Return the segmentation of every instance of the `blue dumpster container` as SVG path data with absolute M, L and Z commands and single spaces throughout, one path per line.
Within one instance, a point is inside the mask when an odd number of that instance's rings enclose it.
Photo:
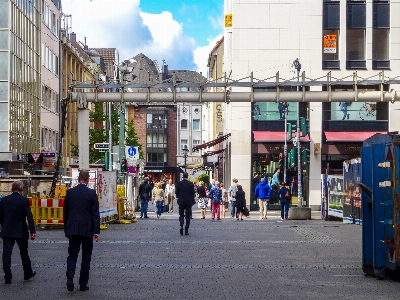
M 397 134 L 377 134 L 364 141 L 361 152 L 362 164 L 362 196 L 362 255 L 363 271 L 367 274 L 373 274 L 379 278 L 384 279 L 391 273 L 400 273 L 400 207 L 399 184 L 400 136 Z

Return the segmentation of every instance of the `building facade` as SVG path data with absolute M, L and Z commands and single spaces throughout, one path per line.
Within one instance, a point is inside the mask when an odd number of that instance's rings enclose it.
M 41 134 L 40 147 L 40 152 L 51 152 L 55 153 L 58 149 L 59 145 L 60 121 L 60 71 L 59 67 L 60 51 L 60 33 L 61 1 L 42 0 L 41 7 L 41 94 L 41 107 L 40 130 Z
M 278 76 L 280 82 L 288 81 L 293 83 L 282 86 L 281 90 L 297 90 L 295 82 L 302 79 L 303 70 L 307 81 L 322 79 L 345 82 L 357 80 L 357 84 L 316 85 L 306 88 L 315 91 L 331 88 L 338 91 L 379 90 L 381 81 L 400 76 L 400 20 L 396 17 L 400 11 L 400 1 L 355 0 L 308 1 L 292 0 L 283 2 L 275 0 L 250 3 L 237 0 L 225 0 L 225 18 L 232 21 L 225 24 L 224 57 L 225 73 L 231 74 L 231 79 L 236 80 L 253 75 L 255 81 L 275 81 Z M 397 120 L 400 116 L 399 103 L 382 103 L 378 99 L 372 102 L 330 103 L 315 102 L 309 103 L 289 103 L 287 121 L 295 125 L 298 114 L 307 120 L 308 134 L 301 143 L 310 152 L 309 163 L 302 170 L 304 204 L 314 209 L 319 209 L 321 172 L 340 172 L 344 160 L 360 156 L 360 149 L 363 140 L 378 132 L 395 131 L 399 129 Z M 225 115 L 225 130 L 232 133 L 230 144 L 230 177 L 237 177 L 247 193 L 252 194 L 251 177 L 257 171 L 270 178 L 281 154 L 284 150 L 285 127 L 279 103 L 265 102 L 245 103 L 226 104 Z M 293 185 L 297 179 L 297 171 L 288 170 L 286 181 Z M 399 89 L 399 85 L 386 83 L 382 85 L 383 90 Z M 276 92 L 276 86 L 253 90 Z M 232 91 L 248 91 L 248 88 L 232 87 Z M 288 152 L 293 146 L 291 140 L 288 144 Z
M 27 1 L 5 0 L 0 2 L 0 152 L 11 153 L 17 153 L 40 152 L 41 94 L 41 33 L 41 0 Z

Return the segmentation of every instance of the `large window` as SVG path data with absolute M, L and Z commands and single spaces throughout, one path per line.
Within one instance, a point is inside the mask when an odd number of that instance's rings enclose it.
M 373 18 L 372 41 L 372 69 L 390 69 L 389 48 L 389 41 L 390 19 L 390 5 L 389 1 L 382 1 L 374 0 L 373 5 Z
M 253 104 L 252 116 L 254 120 L 259 121 L 280 120 L 284 120 L 284 109 L 285 105 L 287 106 L 288 114 L 287 120 L 297 120 L 297 103 L 286 103 L 279 102 L 281 103 L 271 102 L 257 102 Z M 275 92 L 275 88 L 255 88 L 253 92 Z M 281 90 L 290 91 L 296 91 L 296 87 L 282 87 Z
M 147 161 L 148 165 L 165 165 L 163 164 L 167 163 L 167 153 L 153 153 L 149 152 L 145 155 L 147 156 Z
M 147 148 L 167 148 L 167 134 L 159 133 L 147 133 L 147 138 L 146 145 L 147 143 Z
M 339 40 L 340 18 L 340 1 L 336 1 L 324 0 L 323 5 L 323 38 L 322 69 L 340 69 L 339 52 Z
M 346 25 L 347 29 L 346 34 L 346 69 L 365 69 L 366 67 L 365 51 L 366 45 L 365 35 L 366 33 L 366 8 L 365 1 L 347 0 L 347 14 Z
M 147 128 L 158 128 L 160 129 L 165 128 L 163 129 L 167 128 L 167 120 L 168 122 L 167 114 L 165 113 L 160 113 L 148 113 L 147 116 Z

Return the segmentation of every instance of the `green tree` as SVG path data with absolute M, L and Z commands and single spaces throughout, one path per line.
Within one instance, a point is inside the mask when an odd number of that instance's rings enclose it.
M 139 150 L 139 157 L 140 159 L 144 159 L 144 153 L 142 150 L 142 146 L 139 142 L 137 134 L 135 130 L 134 123 L 134 122 L 132 119 L 130 122 L 126 122 L 126 126 L 127 128 L 125 138 L 125 145 L 128 146 L 132 146 L 136 147 L 137 146 Z
M 198 180 L 199 182 L 202 181 L 204 182 L 204 185 L 208 187 L 210 183 L 210 179 L 208 174 L 204 173 L 202 174 L 201 174 L 198 176 Z

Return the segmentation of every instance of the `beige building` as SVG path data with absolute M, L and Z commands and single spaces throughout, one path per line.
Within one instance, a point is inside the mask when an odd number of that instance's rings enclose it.
M 56 152 L 59 146 L 60 120 L 60 72 L 59 68 L 60 50 L 59 33 L 60 35 L 60 20 L 61 14 L 60 9 L 61 1 L 42 0 L 41 14 L 41 93 L 42 91 L 41 104 L 40 133 L 40 152 Z

